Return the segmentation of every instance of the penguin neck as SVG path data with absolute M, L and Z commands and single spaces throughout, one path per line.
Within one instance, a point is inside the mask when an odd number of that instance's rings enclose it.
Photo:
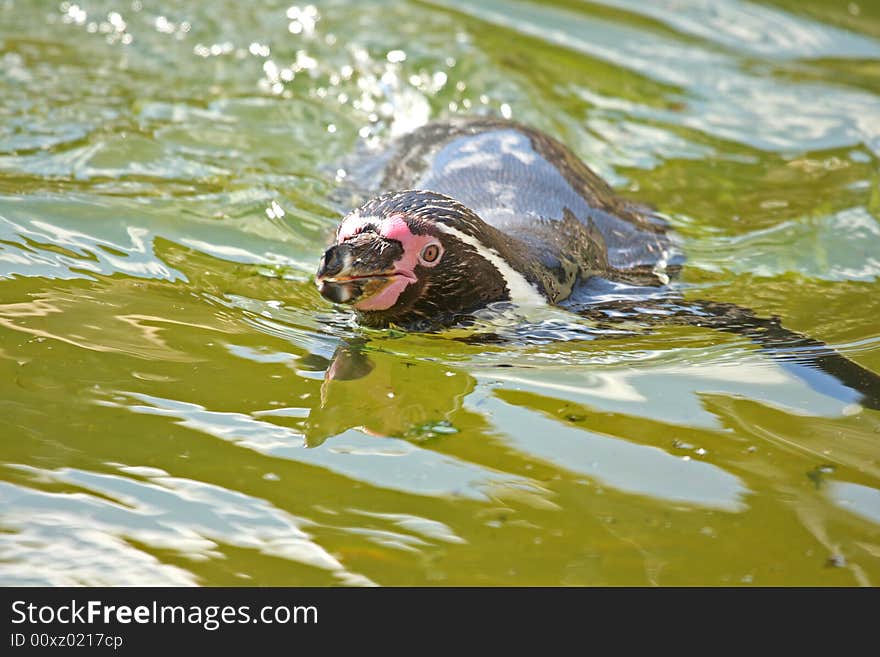
M 548 285 L 547 273 L 524 241 L 512 236 L 508 235 L 487 223 L 477 216 L 468 217 L 467 224 L 458 226 L 447 223 L 438 224 L 440 230 L 452 235 L 475 250 L 479 256 L 491 263 L 504 280 L 509 293 L 510 300 L 519 305 L 542 305 L 548 301 L 555 302 L 552 286 Z

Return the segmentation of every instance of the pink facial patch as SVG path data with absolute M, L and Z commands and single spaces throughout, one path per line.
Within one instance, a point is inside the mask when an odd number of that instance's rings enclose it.
M 379 293 L 355 303 L 354 307 L 360 310 L 385 310 L 394 306 L 407 286 L 417 281 L 417 277 L 414 272 L 416 265 L 421 264 L 429 268 L 439 261 L 439 256 L 432 264 L 421 260 L 420 255 L 425 246 L 430 243 L 435 243 L 441 249 L 440 256 L 442 257 L 443 249 L 438 239 L 430 234 L 420 235 L 413 234 L 402 215 L 398 214 L 383 218 L 373 217 L 362 217 L 356 213 L 346 218 L 337 230 L 337 245 L 362 231 L 363 227 L 369 224 L 375 226 L 381 236 L 387 239 L 399 241 L 403 248 L 403 256 L 393 263 L 395 276 L 391 280 Z

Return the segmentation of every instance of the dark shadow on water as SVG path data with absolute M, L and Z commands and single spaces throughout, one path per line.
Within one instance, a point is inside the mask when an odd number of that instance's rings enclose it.
M 687 301 L 672 297 L 658 297 L 649 299 L 627 300 L 618 299 L 599 303 L 568 306 L 568 310 L 591 322 L 590 326 L 572 324 L 568 326 L 522 324 L 509 331 L 479 331 L 452 339 L 472 345 L 497 345 L 539 342 L 550 342 L 572 339 L 610 339 L 634 335 L 658 326 L 669 325 L 704 327 L 746 337 L 786 370 L 823 395 L 848 403 L 857 403 L 867 408 L 880 410 L 880 375 L 861 366 L 819 340 L 785 328 L 778 317 L 761 317 L 749 309 L 734 304 L 710 301 Z M 366 351 L 368 339 L 355 337 L 339 347 L 326 368 L 324 396 L 333 384 L 360 379 L 371 374 L 376 366 Z M 399 394 L 404 388 L 397 380 L 390 379 L 384 384 L 392 394 Z
M 778 317 L 760 317 L 751 310 L 734 304 L 699 300 L 691 301 L 656 300 L 635 302 L 617 301 L 581 308 L 576 311 L 580 316 L 601 322 L 634 321 L 656 325 L 679 325 L 705 327 L 746 337 L 782 366 L 820 393 L 845 402 L 858 403 L 867 408 L 880 410 L 880 375 L 864 368 L 822 342 L 784 327 Z

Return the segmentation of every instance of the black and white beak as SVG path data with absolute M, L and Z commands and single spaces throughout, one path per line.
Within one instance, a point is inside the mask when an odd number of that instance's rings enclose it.
M 395 240 L 388 240 L 373 232 L 366 232 L 355 236 L 339 244 L 333 245 L 326 250 L 320 261 L 316 275 L 316 283 L 322 296 L 333 302 L 350 304 L 379 293 L 396 275 L 394 263 L 399 260 L 403 253 L 402 245 Z

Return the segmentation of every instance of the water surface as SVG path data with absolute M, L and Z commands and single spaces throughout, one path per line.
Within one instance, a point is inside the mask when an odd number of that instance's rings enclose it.
M 742 337 L 698 327 L 629 324 L 616 333 L 558 310 L 502 343 L 463 341 L 460 331 L 436 336 L 364 330 L 318 295 L 311 276 L 344 205 L 345 157 L 433 119 L 466 113 L 511 116 L 562 139 L 620 191 L 668 215 L 688 256 L 681 283 L 686 297 L 738 303 L 828 343 L 864 367 L 880 373 L 880 9 L 865 3 L 718 0 L 502 2 L 257 2 L 93 1 L 46 3 L 6 0 L 0 8 L 0 582 L 6 584 L 343 585 L 878 585 L 880 581 L 880 414 L 799 378 Z

